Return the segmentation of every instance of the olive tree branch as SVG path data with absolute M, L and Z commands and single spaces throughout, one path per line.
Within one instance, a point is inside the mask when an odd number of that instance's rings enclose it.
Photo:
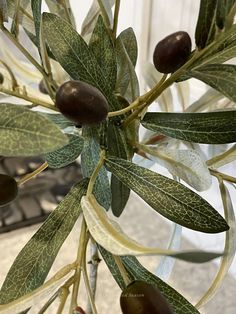
M 114 260 L 124 281 L 126 285 L 127 287 L 131 281 L 126 270 L 120 257 L 121 256 L 113 255 Z
M 218 171 L 217 170 L 209 169 L 209 170 L 211 174 L 212 175 L 219 179 L 219 178 L 226 181 L 233 183 L 236 183 L 236 177 L 231 176 Z
M 48 167 L 48 163 L 46 162 L 45 161 L 42 165 L 32 172 L 25 175 L 20 179 L 17 182 L 18 186 L 19 186 L 25 183 L 33 178 L 39 174 L 43 171 Z
M 120 6 L 120 0 L 116 0 L 115 3 L 114 18 L 113 23 L 113 27 L 112 32 L 114 41 L 116 39 L 116 35 L 117 31 L 118 21 Z

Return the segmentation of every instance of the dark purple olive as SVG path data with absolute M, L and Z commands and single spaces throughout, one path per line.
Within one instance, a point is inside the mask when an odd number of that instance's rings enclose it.
M 153 61 L 156 68 L 159 72 L 168 74 L 169 73 L 173 73 L 183 65 L 185 64 L 189 57 L 191 53 L 191 39 L 187 32 L 180 31 L 172 34 L 166 37 L 157 44 L 154 51 L 153 57 Z
M 44 80 L 41 80 L 38 86 L 40 92 L 44 94 L 48 95 L 48 91 L 45 84 Z
M 0 84 L 3 84 L 4 80 L 4 77 L 2 73 L 0 71 Z
M 120 298 L 120 303 L 123 314 L 174 314 L 174 313 L 170 306 L 165 298 L 158 289 L 151 285 L 143 281 L 137 280 L 127 286 L 123 291 Z
M 4 174 L 0 174 L 0 206 L 6 205 L 7 204 L 16 198 L 16 197 L 18 193 L 18 187 L 17 183 L 13 177 Z
M 100 91 L 95 87 L 91 85 L 81 81 L 69 81 L 62 84 L 58 90 L 56 94 L 56 105 L 60 112 L 66 117 L 77 125 L 92 125 L 101 122 L 106 119 L 108 112 L 108 103 L 106 99 Z

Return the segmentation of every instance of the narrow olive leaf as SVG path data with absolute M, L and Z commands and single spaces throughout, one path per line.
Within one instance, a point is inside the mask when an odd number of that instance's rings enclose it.
M 45 155 L 44 158 L 47 161 L 50 168 L 59 168 L 64 167 L 75 161 L 81 153 L 83 149 L 83 146 L 84 142 L 83 138 L 77 135 L 69 134 L 68 133 L 69 142 L 67 145 L 51 153 Z
M 74 16 L 70 6 L 69 0 L 64 1 L 46 0 L 45 1 L 49 9 L 50 13 L 52 13 L 56 14 L 64 19 L 68 21 L 68 18 L 72 26 L 76 29 L 76 24 Z M 64 7 L 62 4 L 60 4 L 64 2 Z M 65 6 L 66 6 L 67 10 L 65 10 Z M 68 12 L 69 14 L 69 19 L 68 16 Z
M 127 99 L 130 102 L 134 101 L 139 95 L 139 85 L 137 76 L 135 72 L 134 66 L 132 62 L 122 38 L 123 36 L 120 34 L 117 38 L 115 43 L 117 59 L 117 75 L 116 92 Z M 130 49 L 130 53 L 132 56 L 134 62 L 135 59 L 135 55 L 134 57 L 132 54 L 133 50 L 131 49 Z M 127 45 L 129 49 L 130 48 L 131 47 Z
M 44 113 L 42 112 L 41 114 L 46 117 L 53 122 L 61 129 L 66 129 L 68 127 L 74 127 L 74 123 L 69 120 L 62 115 L 60 114 L 54 114 Z
M 197 194 L 192 191 L 185 186 L 177 182 L 159 174 L 134 164 L 128 161 L 115 157 L 109 157 L 106 161 L 106 165 L 110 171 L 120 179 L 126 185 L 135 192 L 155 210 L 165 217 L 181 225 L 191 229 L 208 233 L 215 233 L 224 231 L 229 229 L 227 224 L 221 215 L 206 201 Z
M 1 115 L 0 118 L 0 153 L 4 156 L 28 156 L 39 155 L 56 150 L 67 144 L 68 140 L 67 136 L 52 122 L 48 119 L 40 114 L 32 111 L 20 105 L 6 104 L 0 104 Z
M 233 101 L 236 102 L 236 69 L 236 65 L 222 64 L 209 64 L 190 71 L 188 73 L 190 77 L 193 77 L 202 81 L 214 88 Z
M 219 29 L 223 29 L 225 24 L 226 12 L 226 4 L 227 0 L 219 0 L 217 1 L 216 14 L 216 25 L 217 25 Z
M 81 36 L 77 33 L 71 25 L 56 15 L 49 13 L 43 13 L 43 25 L 44 35 L 51 50 L 56 59 L 70 76 L 72 79 L 84 81 L 98 88 L 104 95 L 107 99 L 112 110 L 120 109 L 112 90 L 110 83 L 105 78 L 101 68 L 98 63 L 95 56 Z
M 0 16 L 1 14 L 0 18 L 2 21 L 3 22 L 8 22 L 8 9 L 6 0 L 0 0 Z
M 98 132 L 96 128 L 89 127 L 83 128 L 84 147 L 81 156 L 81 162 L 82 172 L 84 177 L 90 177 L 94 170 L 97 165 L 100 155 L 100 146 L 98 141 L 99 137 Z M 106 167 L 102 167 L 99 173 L 94 186 L 93 192 L 96 197 L 101 205 L 108 210 L 111 204 L 111 193 L 110 184 L 107 172 L 105 168 Z
M 172 272 L 173 268 L 175 264 L 175 259 L 172 258 L 167 256 L 163 256 L 160 261 L 156 270 L 155 273 L 158 277 L 167 282 Z M 172 231 L 168 247 L 168 250 L 179 250 L 181 244 L 182 232 L 182 226 L 181 226 L 177 224 L 173 223 L 172 227 Z
M 83 196 L 81 201 L 81 205 L 83 213 L 85 219 L 90 233 L 97 243 L 99 244 L 111 253 L 115 255 L 166 255 L 189 262 L 196 263 L 202 263 L 207 262 L 222 255 L 221 253 L 209 252 L 198 251 L 194 251 L 178 252 L 169 250 L 165 250 L 158 248 L 147 247 L 140 244 L 131 238 L 123 232 L 118 224 L 114 221 L 109 218 L 105 210 L 97 201 L 93 195 L 88 196 Z
M 158 132 L 167 136 L 187 141 L 199 143 L 212 144 L 218 144 L 231 143 L 236 141 L 236 111 L 226 111 L 202 113 L 147 113 L 141 122 L 144 127 L 153 131 Z
M 133 65 L 135 68 L 136 64 L 138 55 L 138 49 L 137 40 L 134 32 L 132 28 L 130 27 L 120 33 L 118 37 L 119 37 L 122 42 Z
M 87 178 L 73 187 L 69 193 L 58 206 L 50 215 L 44 223 L 17 256 L 7 275 L 0 292 L 0 303 L 3 304 L 10 302 L 32 291 L 42 285 L 53 263 L 60 248 L 71 231 L 75 223 L 81 212 L 80 200 L 86 192 L 88 182 Z
M 202 159 L 199 153 L 192 149 L 185 150 L 179 149 L 158 148 L 152 147 L 154 148 L 148 148 L 149 153 L 146 155 L 151 159 L 153 159 L 163 166 L 168 169 L 171 174 L 178 177 L 187 183 L 191 186 L 198 191 L 204 191 L 210 188 L 212 182 L 212 178 L 210 173 L 206 164 Z
M 101 14 L 100 7 L 97 0 L 94 0 L 82 25 L 81 32 L 81 34 L 84 38 L 84 36 L 89 34 L 92 33 L 93 30 L 97 21 L 98 16 Z M 112 25 L 112 8 L 115 2 L 115 0 L 103 0 L 103 3 L 107 13 L 110 21 L 110 25 Z
M 109 154 L 125 159 L 128 159 L 128 149 L 125 135 L 122 129 L 111 121 L 110 120 L 108 127 L 108 150 Z M 126 186 L 116 177 L 112 173 L 111 180 L 111 195 L 112 193 L 111 208 L 113 213 L 117 218 L 121 215 L 124 209 L 129 198 L 130 193 L 130 189 Z
M 214 17 L 217 1 L 215 0 L 201 0 L 200 5 L 199 13 L 195 33 L 195 40 L 197 47 L 201 49 L 205 47 L 206 44 L 209 37 L 209 33 L 212 25 L 212 21 Z
M 225 30 L 227 30 L 231 28 L 234 23 L 234 19 L 236 12 L 236 4 L 235 0 L 225 0 L 226 2 L 226 6 L 225 10 L 226 14 L 225 25 Z
M 127 272 L 127 274 L 131 281 L 136 279 L 137 280 L 142 280 L 151 284 L 158 288 L 161 292 L 166 298 L 171 305 L 173 309 L 175 314 L 200 314 L 196 308 L 191 304 L 180 294 L 170 286 L 166 283 L 143 267 L 139 262 L 134 256 L 122 256 L 121 258 Z M 121 275 L 118 267 L 116 263 L 112 254 L 107 251 L 102 247 L 98 245 L 99 250 L 112 275 L 122 290 L 124 290 L 126 287 L 125 283 Z
M 226 186 L 222 180 L 219 185 L 220 189 L 221 196 L 223 204 L 225 215 L 226 220 L 230 228 L 226 233 L 225 241 L 224 254 L 221 260 L 220 266 L 216 275 L 211 285 L 207 291 L 198 302 L 196 305 L 197 309 L 201 307 L 209 301 L 215 294 L 218 290 L 228 272 L 236 253 L 236 243 L 235 239 L 236 235 L 236 223 L 233 205 L 231 199 L 229 192 Z
M 207 165 L 213 169 L 216 169 L 221 167 L 236 160 L 236 144 L 231 147 L 231 148 L 224 152 L 216 156 L 215 156 L 207 161 Z
M 196 308 L 191 304 L 180 294 L 170 286 L 143 267 L 135 257 L 129 256 L 121 257 L 121 258 L 125 267 L 129 274 L 133 276 L 137 280 L 142 280 L 153 285 L 159 289 L 167 299 L 170 304 L 174 310 L 174 314 L 200 314 Z
M 41 10 L 42 0 L 31 0 L 31 5 L 33 16 L 33 18 L 35 26 L 36 39 L 37 43 L 37 47 L 39 47 L 40 39 L 40 33 L 41 15 Z
M 89 49 L 92 51 L 96 58 L 98 63 L 101 68 L 105 78 L 110 84 L 113 91 L 116 83 L 116 76 L 117 72 L 116 59 L 115 51 L 111 36 L 108 32 L 101 16 L 99 16 L 95 27 L 90 40 L 89 45 Z
M 148 62 L 144 64 L 143 65 L 141 69 L 142 73 L 142 75 L 148 87 L 151 89 L 160 81 L 163 75 L 163 74 L 157 71 L 154 65 Z M 173 111 L 173 100 L 172 93 L 170 88 L 168 88 L 163 91 L 163 93 L 158 97 L 157 101 L 160 106 L 162 110 L 167 112 L 169 111 Z
M 222 32 L 217 40 L 214 41 L 209 47 L 205 48 L 205 52 L 198 58 L 196 60 L 191 66 L 191 69 L 195 69 L 196 67 L 208 64 L 217 63 L 222 63 L 236 56 L 236 48 L 235 44 L 236 36 L 236 25 L 234 25 L 226 32 Z
M 36 305 L 46 298 L 54 293 L 63 282 L 65 282 L 66 276 L 73 270 L 74 270 L 73 264 L 68 264 L 70 265 L 65 266 L 56 273 L 53 277 L 43 284 L 38 288 L 29 293 L 18 298 L 17 299 L 6 304 L 0 304 L 0 310 L 1 314 L 12 314 L 27 313 L 29 308 L 35 305 Z

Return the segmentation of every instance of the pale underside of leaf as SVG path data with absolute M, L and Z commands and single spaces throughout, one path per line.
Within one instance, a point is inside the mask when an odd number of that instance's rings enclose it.
M 103 207 L 99 205 L 94 196 L 92 195 L 82 197 L 81 204 L 83 212 L 84 217 L 86 221 L 88 228 L 92 236 L 95 240 L 99 244 L 114 255 L 166 255 L 181 259 L 187 261 L 199 263 L 208 261 L 212 259 L 220 256 L 221 254 L 217 253 L 201 252 L 200 251 L 196 252 L 177 252 L 169 250 L 163 250 L 159 248 L 153 248 L 144 246 L 135 241 L 129 237 L 123 232 L 118 224 L 110 219 L 107 215 Z

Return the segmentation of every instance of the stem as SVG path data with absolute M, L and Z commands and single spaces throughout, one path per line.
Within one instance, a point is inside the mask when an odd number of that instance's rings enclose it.
M 108 117 L 112 117 L 124 114 L 129 111 L 130 111 L 135 108 L 139 105 L 140 101 L 143 98 L 139 97 L 135 100 L 135 101 L 128 106 L 120 110 L 111 112 L 108 113 Z
M 12 89 L 15 90 L 18 86 L 18 84 L 14 74 L 9 66 L 2 60 L 0 60 L 0 63 L 5 67 L 9 74 L 11 78 L 12 85 Z
M 114 15 L 113 28 L 112 32 L 113 34 L 113 38 L 115 41 L 116 37 L 118 23 L 118 19 L 120 7 L 120 0 L 116 0 L 115 5 Z
M 58 295 L 58 290 L 44 305 L 40 310 L 38 313 L 39 314 L 43 314 L 53 302 L 57 299 Z
M 219 179 L 219 178 L 232 183 L 236 183 L 236 177 L 231 176 L 217 171 L 212 169 L 209 169 L 209 170 L 211 174 L 212 175 Z
M 65 306 L 65 304 L 69 294 L 69 288 L 65 286 L 63 286 L 62 288 L 61 286 L 60 297 L 60 303 L 56 314 L 62 314 L 63 310 Z
M 234 153 L 236 153 L 236 145 L 233 146 L 229 149 L 221 154 L 218 155 L 208 160 L 207 161 L 206 163 L 208 167 L 213 166 L 214 166 L 214 164 L 219 162 L 223 160 L 228 156 Z M 232 161 L 228 161 L 227 163 L 230 162 Z
M 0 92 L 5 94 L 10 95 L 15 97 L 20 98 L 38 105 L 55 111 L 59 111 L 52 103 L 41 100 L 37 98 L 35 98 L 24 93 L 19 93 L 19 91 L 15 91 L 7 89 L 1 86 L 0 87 Z
M 113 257 L 117 266 L 124 281 L 127 287 L 129 285 L 131 281 L 125 268 L 120 257 L 121 256 L 113 255 Z
M 98 313 L 96 307 L 94 300 L 94 296 L 90 286 L 87 271 L 86 262 L 86 258 L 85 253 L 82 261 L 82 265 L 83 275 L 84 281 L 88 296 L 90 303 L 90 304 L 92 311 L 93 314 L 97 314 Z M 89 314 L 88 312 L 87 314 Z
M 101 11 L 101 13 L 103 17 L 105 25 L 108 30 L 110 30 L 110 22 L 109 17 L 103 4 L 103 1 L 101 0 L 97 0 L 98 3 Z
M 74 275 L 75 279 L 73 287 L 71 300 L 70 309 L 69 313 L 73 313 L 73 311 L 77 305 L 77 298 L 79 289 L 81 274 L 81 268 L 84 256 L 86 255 L 86 249 L 88 240 L 86 230 L 87 228 L 86 223 L 84 218 L 83 218 L 81 226 L 81 229 L 79 243 L 77 255 L 77 265 L 76 270 Z
M 1 25 L 0 27 L 3 32 L 11 41 L 24 55 L 35 67 L 44 77 L 47 76 L 43 68 L 42 67 L 31 55 L 16 39 L 8 30 L 4 25 Z
M 96 179 L 100 170 L 104 163 L 105 155 L 105 150 L 101 150 L 100 157 L 100 158 L 97 165 L 92 174 L 90 178 L 90 179 L 86 195 L 88 196 L 92 194 L 94 185 L 96 181 Z
M 91 259 L 89 263 L 90 267 L 90 274 L 89 278 L 91 290 L 91 295 L 93 300 L 95 299 L 97 282 L 97 278 L 98 266 L 100 262 L 100 258 L 99 258 L 97 246 L 93 239 L 91 237 L 90 242 L 90 249 Z M 91 303 L 89 302 L 87 306 L 87 310 L 86 312 L 87 314 L 91 314 L 92 312 Z
M 48 167 L 48 163 L 46 162 L 44 163 L 38 168 L 32 172 L 28 174 L 27 174 L 24 176 L 17 182 L 18 186 L 19 186 L 25 183 L 33 178 L 39 174 L 43 171 Z

